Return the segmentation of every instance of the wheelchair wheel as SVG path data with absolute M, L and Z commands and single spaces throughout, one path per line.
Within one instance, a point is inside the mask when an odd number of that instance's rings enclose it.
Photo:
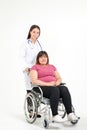
M 63 119 L 65 117 L 67 113 L 65 107 L 61 98 L 60 99 L 58 107 L 58 113 Z M 75 113 L 75 110 L 72 104 L 72 112 Z M 72 124 L 76 124 L 78 122 L 74 123 L 76 122 L 71 122 Z
M 74 121 L 70 121 L 72 122 L 70 123 L 74 125 L 78 123 L 78 120 Z
M 43 124 L 44 128 L 48 129 L 49 127 L 49 121 L 46 119 L 45 118 Z
M 35 121 L 37 117 L 38 109 L 36 99 L 34 93 L 30 92 L 26 95 L 24 103 L 24 110 L 26 118 L 26 120 L 30 123 L 36 122 Z
M 77 116 L 77 120 L 73 121 L 71 121 L 71 124 L 75 125 L 76 124 L 77 124 L 80 118 L 80 117 Z
M 66 112 L 65 107 L 62 101 L 62 99 L 60 99 L 58 107 L 58 113 L 63 119 L 66 115 Z

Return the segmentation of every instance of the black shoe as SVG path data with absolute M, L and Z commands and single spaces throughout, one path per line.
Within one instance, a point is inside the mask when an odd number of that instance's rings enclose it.
M 39 114 L 37 114 L 37 118 L 41 118 L 41 115 Z

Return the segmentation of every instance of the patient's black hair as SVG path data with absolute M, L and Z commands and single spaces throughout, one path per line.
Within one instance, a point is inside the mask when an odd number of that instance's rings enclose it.
M 36 63 L 36 64 L 40 64 L 39 59 L 41 57 L 45 55 L 47 58 L 47 64 L 49 64 L 49 57 L 46 51 L 41 51 L 37 54 Z

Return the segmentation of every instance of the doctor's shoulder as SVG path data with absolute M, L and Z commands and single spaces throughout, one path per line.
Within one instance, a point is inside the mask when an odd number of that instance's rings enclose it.
M 21 47 L 27 47 L 28 45 L 28 40 L 27 39 L 25 40 L 21 43 Z

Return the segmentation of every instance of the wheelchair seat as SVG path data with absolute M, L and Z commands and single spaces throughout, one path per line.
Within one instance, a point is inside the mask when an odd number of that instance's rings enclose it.
M 41 103 L 49 105 L 50 103 L 50 99 L 49 99 L 45 97 L 43 97 L 43 101 L 42 99 Z

